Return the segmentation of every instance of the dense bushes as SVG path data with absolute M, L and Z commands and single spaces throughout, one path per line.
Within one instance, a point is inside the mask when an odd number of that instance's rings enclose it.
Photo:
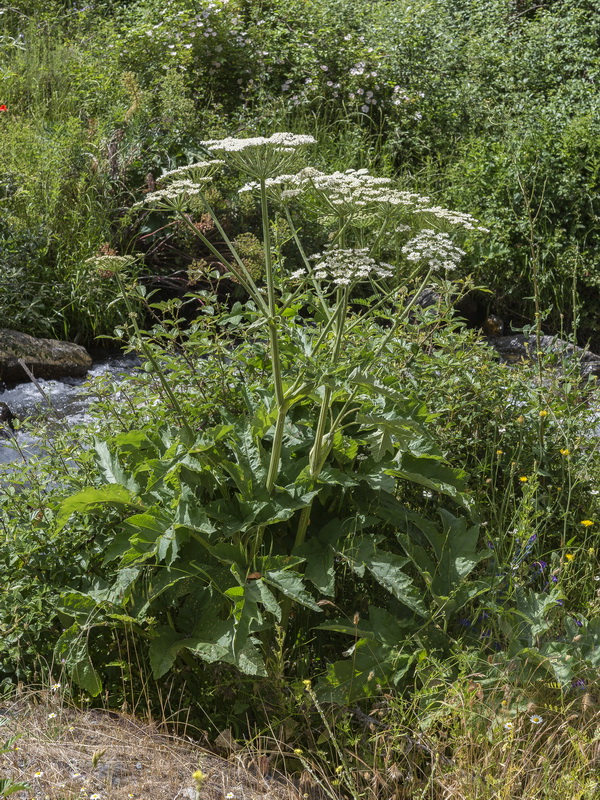
M 421 4 L 326 0 L 250 3 L 234 0 L 197 4 L 181 0 L 168 5 L 149 0 L 127 3 L 93 3 L 80 9 L 61 3 L 8 7 L 0 18 L 7 57 L 2 83 L 2 184 L 13 187 L 2 202 L 13 232 L 3 234 L 3 262 L 26 239 L 44 242 L 18 271 L 28 294 L 59 277 L 51 302 L 43 297 L 27 324 L 30 330 L 86 339 L 111 329 L 117 309 L 105 317 L 91 310 L 97 296 L 81 294 L 80 264 L 106 242 L 124 253 L 138 248 L 140 231 L 134 220 L 123 220 L 123 209 L 145 189 L 147 177 L 194 159 L 200 139 L 244 129 L 250 133 L 290 127 L 335 142 L 321 152 L 324 167 L 377 165 L 438 200 L 478 215 L 493 228 L 489 245 L 473 253 L 467 268 L 498 295 L 497 307 L 517 326 L 532 316 L 531 260 L 538 261 L 541 304 L 549 329 L 572 329 L 576 320 L 582 340 L 597 330 L 596 189 L 598 166 L 598 104 L 595 93 L 599 62 L 594 26 L 598 3 L 568 0 L 545 6 L 501 1 Z M 2 311 L 16 328 L 26 324 L 6 300 Z M 152 270 L 171 271 L 173 264 L 153 261 Z M 576 312 L 577 298 L 586 294 L 587 306 Z

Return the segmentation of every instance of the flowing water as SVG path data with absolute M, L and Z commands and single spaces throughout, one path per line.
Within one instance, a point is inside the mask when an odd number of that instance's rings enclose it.
M 139 368 L 140 362 L 135 356 L 125 356 L 121 355 L 107 358 L 95 364 L 88 373 L 87 378 L 66 378 L 59 380 L 38 380 L 39 389 L 33 382 L 21 383 L 0 393 L 0 402 L 6 403 L 12 412 L 21 420 L 43 417 L 55 420 L 56 425 L 74 425 L 91 420 L 87 410 L 95 397 L 87 384 L 88 379 L 104 376 L 110 377 L 114 381 L 118 381 L 120 376 L 133 372 Z M 0 464 L 6 464 L 41 453 L 41 439 L 33 433 L 28 431 L 26 426 L 9 436 L 4 428 L 5 436 L 0 437 Z

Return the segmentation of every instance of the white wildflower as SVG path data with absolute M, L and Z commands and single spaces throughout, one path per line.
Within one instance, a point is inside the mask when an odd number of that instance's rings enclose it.
M 209 176 L 198 178 L 194 181 L 186 179 L 172 181 L 164 188 L 147 194 L 143 200 L 135 204 L 134 207 L 150 204 L 171 207 L 178 203 L 184 203 L 193 197 L 197 196 L 202 192 L 204 184 L 212 180 Z
M 424 205 L 414 211 L 414 213 L 425 214 L 431 215 L 438 219 L 453 225 L 469 230 L 476 230 L 489 233 L 489 229 L 479 226 L 477 221 L 471 214 L 446 209 L 439 206 L 426 206 Z
M 90 258 L 86 259 L 84 263 L 88 264 L 92 267 L 97 270 L 100 277 L 107 278 L 113 277 L 115 273 L 119 273 L 131 266 L 135 263 L 137 257 L 129 255 L 128 256 L 110 255 L 98 255 Z
M 296 281 L 300 280 L 306 276 L 306 271 L 303 267 L 294 271 L 290 274 L 290 279 L 294 281 Z
M 164 173 L 158 178 L 158 182 L 161 184 L 167 181 L 171 182 L 175 178 L 193 177 L 195 179 L 203 177 L 208 177 L 207 173 L 213 173 L 217 167 L 224 163 L 222 160 L 214 159 L 213 160 L 197 162 L 186 166 L 179 167 Z
M 267 137 L 239 138 L 227 137 L 220 140 L 206 140 L 199 143 L 211 150 L 219 152 L 239 152 L 250 149 L 269 147 L 274 146 L 283 150 L 292 151 L 301 146 L 316 143 L 316 140 L 311 135 L 298 135 L 287 132 L 279 132 Z
M 379 263 L 369 256 L 367 248 L 353 249 L 328 246 L 323 253 L 311 255 L 310 260 L 315 261 L 315 277 L 321 280 L 328 278 L 335 284 L 341 286 L 347 286 L 372 277 L 377 278 L 390 278 L 393 273 L 393 268 L 390 264 Z
M 450 271 L 457 266 L 465 252 L 453 243 L 448 234 L 438 232 L 428 229 L 424 229 L 409 241 L 402 249 L 408 261 L 423 262 L 427 264 L 429 268 L 435 271 L 441 270 Z
M 224 154 L 234 166 L 254 178 L 261 180 L 274 177 L 283 172 L 293 163 L 298 148 L 317 142 L 314 137 L 307 135 L 299 135 L 287 132 L 276 132 L 269 137 L 237 138 L 230 137 L 220 140 L 206 140 L 200 143 L 209 150 Z

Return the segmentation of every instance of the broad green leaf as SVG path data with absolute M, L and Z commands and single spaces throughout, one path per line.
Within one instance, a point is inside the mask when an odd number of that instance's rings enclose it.
M 111 452 L 107 442 L 97 439 L 94 442 L 94 449 L 98 465 L 103 476 L 107 483 L 112 484 L 120 484 L 135 491 L 139 487 L 130 486 L 131 479 L 131 475 L 125 472 L 119 461 L 117 456 Z
M 178 523 L 186 526 L 205 535 L 209 536 L 215 531 L 215 527 L 208 517 L 200 502 L 196 497 L 189 486 L 182 486 L 181 492 L 174 517 L 174 521 Z
M 352 649 L 352 653 L 347 659 L 329 664 L 325 678 L 316 686 L 316 693 L 320 701 L 346 705 L 362 698 L 370 697 L 381 693 L 381 688 L 389 685 L 392 679 L 397 682 L 408 670 L 416 658 L 416 653 L 403 653 L 398 649 L 390 648 L 375 644 L 367 639 L 360 639 Z
M 409 559 L 381 549 L 376 546 L 377 540 L 374 536 L 363 536 L 356 539 L 349 548 L 339 551 L 340 555 L 347 561 L 352 569 L 360 576 L 364 573 L 365 568 L 370 572 L 380 585 L 388 591 L 401 602 L 422 617 L 426 617 L 428 613 L 423 601 L 422 594 L 413 581 L 403 570 Z
M 26 783 L 13 782 L 10 778 L 0 778 L 0 797 L 7 797 L 17 792 L 25 791 L 30 789 L 30 785 Z
M 334 552 L 330 547 L 313 538 L 306 541 L 294 550 L 294 554 L 302 557 L 305 561 L 305 578 L 312 583 L 320 593 L 329 596 L 334 596 L 335 589 Z
M 403 453 L 396 459 L 398 466 L 389 470 L 389 474 L 399 478 L 405 479 L 450 496 L 463 507 L 468 507 L 468 500 L 462 493 L 464 486 L 464 474 L 441 463 L 436 459 L 425 457 L 416 457 L 408 453 Z
M 87 622 L 96 611 L 97 603 L 93 598 L 86 594 L 74 591 L 71 591 L 61 594 L 61 609 L 73 618 L 82 626 Z
M 57 531 L 61 532 L 73 513 L 87 514 L 97 511 L 108 505 L 123 509 L 141 505 L 133 493 L 123 485 L 111 483 L 97 488 L 87 488 L 65 499 L 60 505 L 56 519 Z
M 269 589 L 262 579 L 258 579 L 247 582 L 245 589 L 247 597 L 257 603 L 259 602 L 263 604 L 265 609 L 271 613 L 278 621 L 281 621 L 281 608 L 272 592 Z
M 516 591 L 517 599 L 517 612 L 527 620 L 528 623 L 527 630 L 523 632 L 532 639 L 549 629 L 552 623 L 549 612 L 557 610 L 557 601 L 560 597 L 560 590 L 556 588 L 547 593 L 537 593 L 531 590 L 526 592 L 523 588 L 518 587 Z
M 186 642 L 190 642 L 189 638 L 166 626 L 162 626 L 157 630 L 158 636 L 151 641 L 149 647 L 149 657 L 154 679 L 159 679 L 170 670 L 175 661 L 180 650 L 186 646 Z
M 65 665 L 73 681 L 93 697 L 97 696 L 102 690 L 102 683 L 99 675 L 92 664 L 88 649 L 88 631 L 84 630 L 78 625 L 74 624 L 61 635 L 55 647 L 55 655 L 59 663 L 64 659 Z
M 279 589 L 283 594 L 304 606 L 318 612 L 322 611 L 313 598 L 306 589 L 301 576 L 296 572 L 289 570 L 268 570 L 264 576 L 265 582 Z

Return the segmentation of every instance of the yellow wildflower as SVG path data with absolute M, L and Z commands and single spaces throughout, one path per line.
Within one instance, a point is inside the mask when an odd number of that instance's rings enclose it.
M 586 527 L 592 526 L 595 523 L 591 520 L 585 519 L 586 520 L 582 520 L 580 524 Z
M 567 553 L 566 552 L 565 557 L 569 562 L 573 560 L 575 557 L 575 555 L 571 553 Z
M 565 457 L 569 455 L 570 454 L 570 450 L 567 448 L 561 448 L 560 450 L 560 454 Z
M 192 775 L 192 778 L 196 785 L 197 790 L 199 790 L 206 779 L 207 775 L 203 773 L 201 769 L 197 769 Z
M 524 476 L 521 476 L 519 479 L 520 482 L 524 483 L 528 482 L 528 477 Z
M 496 455 L 501 455 L 505 452 L 501 449 L 497 449 L 496 451 Z
M 539 412 L 539 416 L 543 418 L 544 417 L 548 415 L 548 410 L 542 410 Z

